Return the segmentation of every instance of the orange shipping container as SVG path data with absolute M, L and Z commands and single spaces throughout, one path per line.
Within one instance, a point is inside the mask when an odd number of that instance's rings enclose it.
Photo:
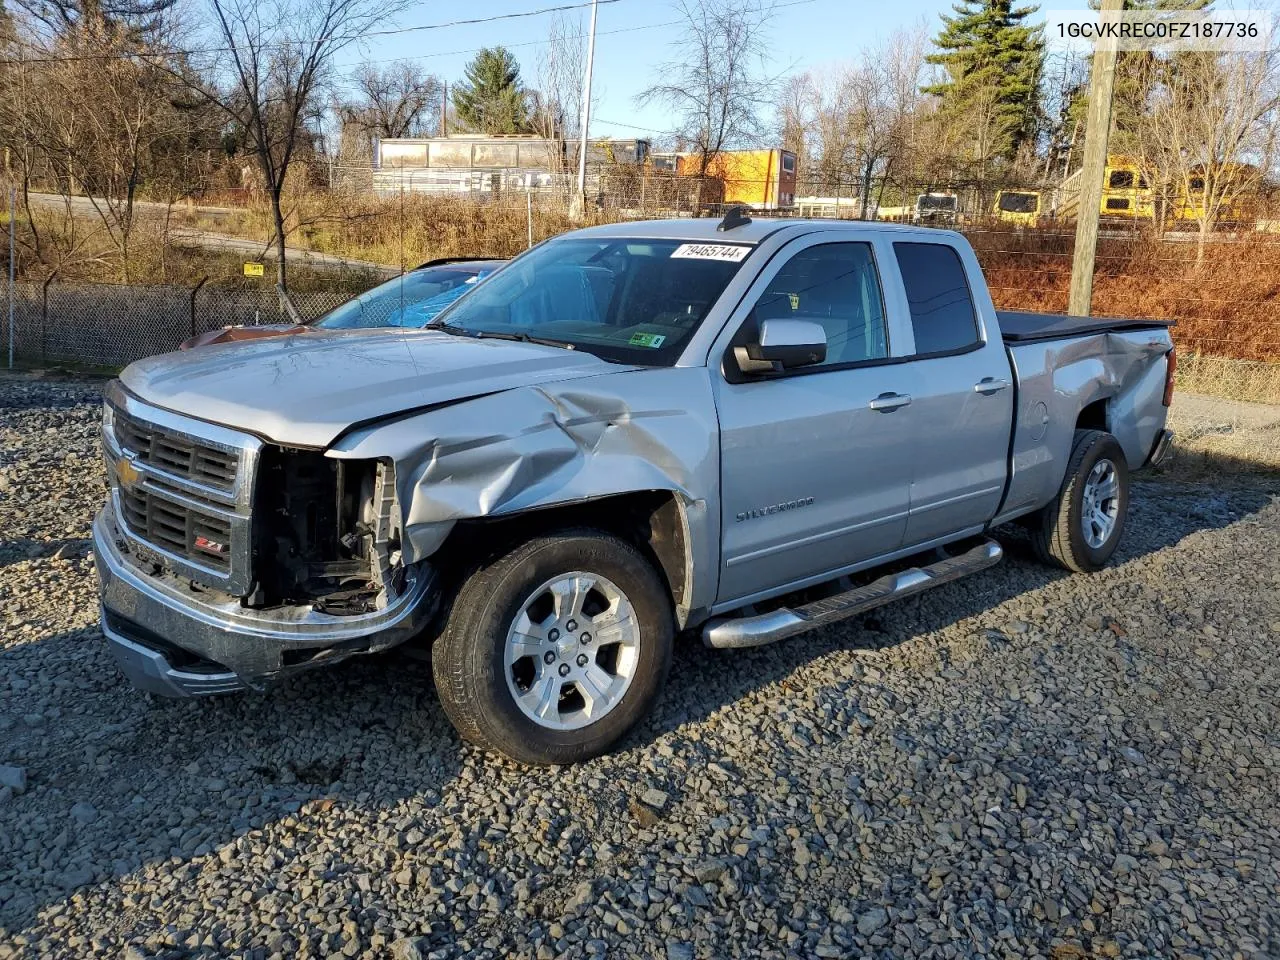
M 780 209 L 792 207 L 795 201 L 797 167 L 795 153 L 780 149 L 723 151 L 713 156 L 707 168 L 707 175 L 721 181 L 724 185 L 723 202 L 747 204 L 756 209 Z M 678 175 L 694 175 L 697 171 L 698 160 L 696 156 L 684 154 L 678 157 L 677 170 Z

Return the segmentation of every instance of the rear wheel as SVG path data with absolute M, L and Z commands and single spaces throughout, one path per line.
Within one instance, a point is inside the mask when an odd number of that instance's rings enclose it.
M 1077 430 L 1062 487 L 1058 496 L 1033 518 L 1031 525 L 1032 543 L 1041 559 L 1077 572 L 1093 572 L 1102 568 L 1116 551 L 1123 533 L 1129 498 L 1129 475 L 1123 451 L 1113 435 L 1100 430 Z
M 669 670 L 674 629 L 668 595 L 654 569 L 634 547 L 608 534 L 583 529 L 539 538 L 522 545 L 472 574 L 458 593 L 444 631 L 431 652 L 435 683 L 446 712 L 464 739 L 528 764 L 570 764 L 602 753 L 649 711 Z

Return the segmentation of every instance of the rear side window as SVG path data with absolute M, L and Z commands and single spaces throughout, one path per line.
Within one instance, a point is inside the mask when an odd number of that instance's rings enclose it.
M 909 303 L 917 355 L 957 352 L 972 347 L 980 341 L 973 303 L 961 260 L 953 248 L 944 244 L 926 243 L 895 243 L 894 248 Z

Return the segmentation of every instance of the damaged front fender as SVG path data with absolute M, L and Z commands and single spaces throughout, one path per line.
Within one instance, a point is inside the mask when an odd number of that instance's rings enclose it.
M 639 370 L 513 389 L 357 430 L 337 440 L 327 455 L 342 458 L 389 458 L 395 462 L 397 493 L 403 512 L 405 562 L 416 562 L 435 553 L 458 520 L 506 516 L 530 509 L 579 502 L 621 494 L 659 490 L 672 492 L 680 505 L 687 547 L 684 610 L 710 607 L 716 591 L 719 510 L 713 505 L 718 466 L 718 423 L 706 368 Z

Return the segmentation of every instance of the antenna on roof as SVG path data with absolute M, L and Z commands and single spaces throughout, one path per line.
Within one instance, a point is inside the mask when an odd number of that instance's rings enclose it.
M 750 215 L 751 209 L 744 205 L 736 205 L 729 208 L 717 228 L 717 232 L 725 232 L 752 222 Z

